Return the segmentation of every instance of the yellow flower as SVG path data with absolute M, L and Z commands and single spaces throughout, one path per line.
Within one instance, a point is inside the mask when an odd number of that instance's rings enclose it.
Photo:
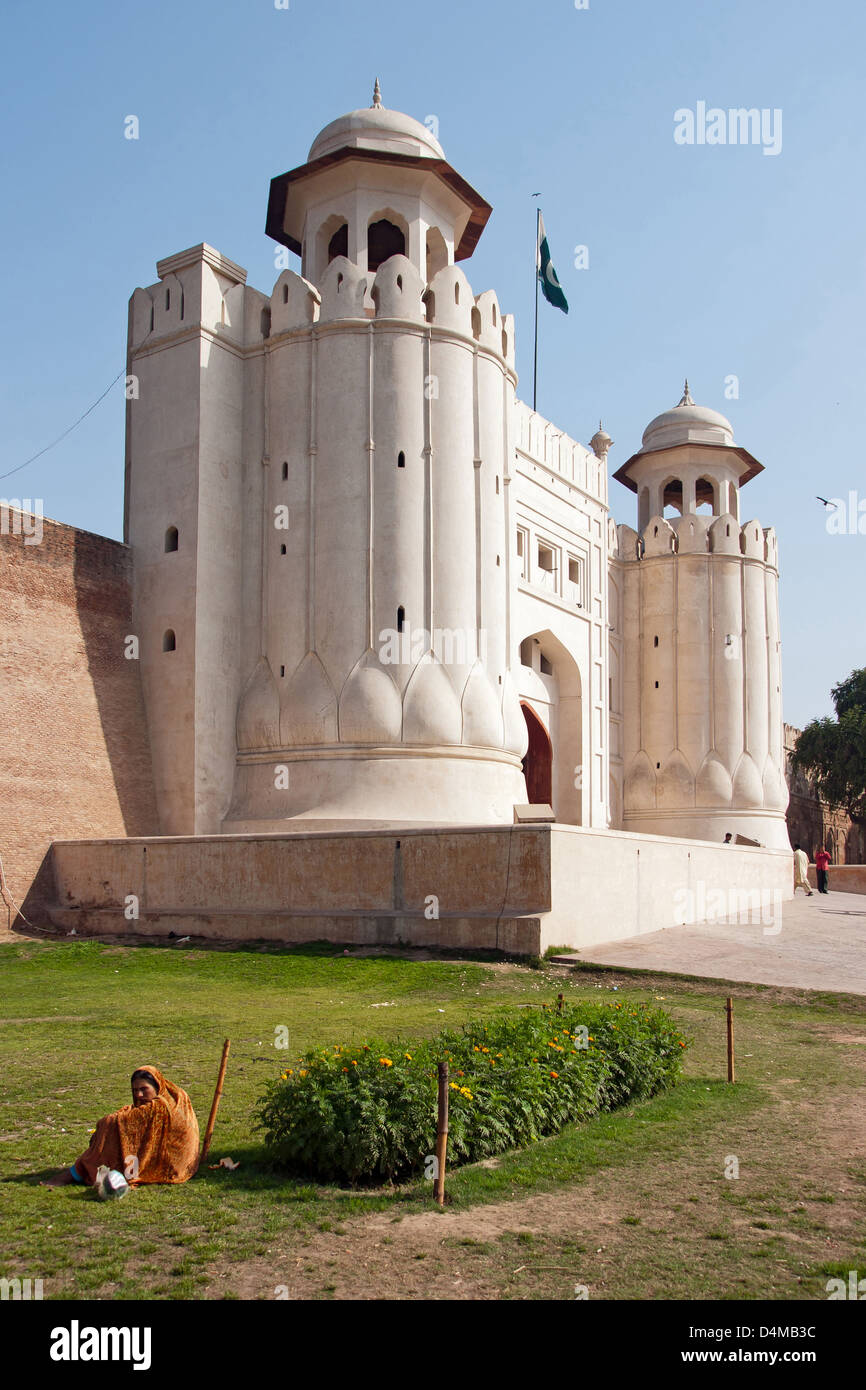
M 351 1064 L 353 1066 L 357 1066 L 357 1061 L 355 1060 L 353 1060 Z
M 460 1088 L 460 1093 L 466 1098 L 472 1100 L 473 1096 L 471 1092 L 468 1088 Z
M 481 1049 L 482 1053 L 488 1053 L 490 1048 L 484 1047 L 482 1048 Z
M 386 1057 L 380 1057 L 379 1060 L 380 1064 L 387 1067 L 391 1067 L 393 1064 L 392 1060 Z
M 299 1072 L 300 1077 L 305 1077 L 307 1074 L 307 1070 L 303 1069 L 299 1070 Z
M 409 1060 L 412 1060 L 412 1056 L 408 1052 L 404 1054 L 404 1057 Z

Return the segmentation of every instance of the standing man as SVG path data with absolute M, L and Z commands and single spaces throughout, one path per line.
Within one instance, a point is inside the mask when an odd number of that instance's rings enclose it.
M 817 874 L 817 885 L 819 893 L 828 894 L 828 867 L 831 857 L 822 844 L 821 850 L 816 853 L 815 859 Z
M 808 897 L 813 894 L 807 878 L 808 868 L 808 858 L 798 842 L 794 848 L 794 866 L 795 874 L 794 895 L 798 887 L 803 887 Z

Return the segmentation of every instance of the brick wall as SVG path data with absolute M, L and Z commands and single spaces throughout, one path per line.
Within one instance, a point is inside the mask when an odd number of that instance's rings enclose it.
M 50 890 L 43 861 L 51 840 L 158 833 L 150 758 L 137 661 L 124 658 L 124 639 L 131 630 L 130 551 L 121 543 L 45 519 L 40 544 L 26 544 L 24 535 L 0 534 L 0 809 L 0 846 L 7 890 L 30 918 L 39 920 L 39 899 Z M 0 926 L 7 927 L 10 917 L 6 904 L 0 901 Z M 7 512 L 5 530 L 13 529 Z

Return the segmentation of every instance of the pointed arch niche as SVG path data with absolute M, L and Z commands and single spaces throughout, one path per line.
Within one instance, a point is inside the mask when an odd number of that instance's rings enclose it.
M 529 736 L 529 745 L 523 766 L 529 802 L 547 801 L 553 808 L 557 821 L 567 824 L 586 824 L 589 820 L 589 748 L 584 756 L 585 740 L 581 676 L 578 666 L 570 652 L 549 629 L 531 635 L 520 642 L 520 665 L 517 669 L 520 701 Z M 540 797 L 541 791 L 550 791 L 550 796 Z

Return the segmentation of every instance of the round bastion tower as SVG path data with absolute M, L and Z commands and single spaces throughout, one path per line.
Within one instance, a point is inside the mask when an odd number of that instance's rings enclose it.
M 302 275 L 284 270 L 263 310 L 261 554 L 245 578 L 248 593 L 258 593 L 259 656 L 246 675 L 237 715 L 237 759 L 232 803 L 222 827 L 231 832 L 285 829 L 290 820 L 378 825 L 394 822 L 511 823 L 514 803 L 527 799 L 521 764 L 527 730 L 509 670 L 509 482 L 515 387 L 513 320 L 502 316 L 493 291 L 476 296 L 458 263 L 472 254 L 491 209 L 447 162 L 442 148 L 424 124 L 382 106 L 377 82 L 373 106 L 336 119 L 315 138 L 306 164 L 271 181 L 267 234 L 302 256 Z
M 687 383 L 680 404 L 651 421 L 643 435 L 642 447 L 614 476 L 638 494 L 638 534 L 628 526 L 618 527 L 618 558 L 622 566 L 624 597 L 624 830 L 721 842 L 727 831 L 771 848 L 789 848 L 785 816 L 788 794 L 784 776 L 777 544 L 774 531 L 753 520 L 740 525 L 739 491 L 763 466 L 733 440 L 733 427 L 723 415 L 692 402 Z M 680 513 L 670 521 L 663 517 L 666 505 Z

